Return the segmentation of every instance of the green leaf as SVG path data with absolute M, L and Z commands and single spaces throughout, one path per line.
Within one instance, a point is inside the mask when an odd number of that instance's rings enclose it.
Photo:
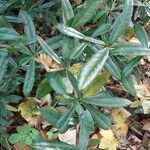
M 124 6 L 123 11 L 116 19 L 113 26 L 112 31 L 110 35 L 110 44 L 113 44 L 117 39 L 123 32 L 129 24 L 131 19 L 133 8 L 133 0 L 126 0 Z
M 122 77 L 122 78 L 121 82 L 123 86 L 131 95 L 136 96 L 137 95 L 136 92 L 133 81 L 132 77 L 129 75 L 126 77 Z
M 47 120 L 45 121 L 48 121 L 48 123 L 52 124 L 55 128 L 58 121 L 62 116 L 62 113 L 59 112 L 51 108 L 43 108 L 40 110 L 43 118 Z
M 80 117 L 80 127 L 79 142 L 79 149 L 82 150 L 87 150 L 88 143 L 90 131 L 91 130 L 93 129 L 94 125 L 93 119 L 89 111 L 87 110 L 86 109 Z
M 147 34 L 144 28 L 145 27 L 143 27 L 138 23 L 137 22 L 134 26 L 134 30 L 136 34 L 137 37 L 144 47 L 148 47 L 148 39 Z
M 89 98 L 84 98 L 82 101 L 88 104 L 97 105 L 95 106 L 107 107 L 112 108 L 116 107 L 114 108 L 119 107 L 125 107 L 131 104 L 132 103 L 128 100 L 123 98 L 113 97 L 108 97 L 110 98 L 106 97 L 102 97 L 104 98 L 96 96 L 95 98 L 94 96 Z
M 108 57 L 109 51 L 109 49 L 104 49 L 102 50 L 101 50 L 94 54 L 81 70 L 80 74 L 79 75 L 79 82 L 78 86 L 80 90 L 81 90 L 87 87 L 98 74 L 101 70 L 105 63 Z
M 77 80 L 76 79 L 72 73 L 68 70 L 66 70 L 67 76 L 72 85 L 76 92 L 78 92 Z
M 101 44 L 103 45 L 105 43 L 103 41 L 99 40 L 89 37 L 88 37 L 74 29 L 63 24 L 58 24 L 57 27 L 59 31 L 65 35 L 76 38 L 80 39 L 94 43 Z
M 74 106 L 71 108 L 64 114 L 63 115 L 58 121 L 57 124 L 57 128 L 59 129 L 59 133 L 64 133 L 68 130 L 69 126 L 69 122 L 71 118 L 74 114 L 76 109 L 75 108 L 77 107 Z
M 0 28 L 0 40 L 14 40 L 12 41 L 17 40 L 21 37 L 20 36 L 15 30 L 10 28 L 7 28 L 3 27 L 5 28 Z
M 70 0 L 61 0 L 61 5 L 63 14 L 66 20 L 67 21 L 68 21 L 72 18 L 74 17 L 74 13 L 71 5 L 69 1 Z
M 127 77 L 131 72 L 132 74 L 132 72 L 134 68 L 135 67 L 140 63 L 141 57 L 142 56 L 138 56 L 130 60 L 123 70 L 122 71 L 122 75 L 123 77 Z
M 112 26 L 108 23 L 107 23 L 100 25 L 94 32 L 92 35 L 92 37 L 95 37 L 106 33 L 110 31 Z
M 102 87 L 103 85 L 104 87 L 104 85 L 108 80 L 110 76 L 109 75 L 107 71 L 105 70 L 103 71 L 99 74 L 98 75 L 91 83 L 91 84 L 88 85 L 83 91 L 83 96 L 86 97 L 92 96 L 96 94 L 98 92 L 99 92 Z
M 7 68 L 8 60 L 9 62 L 7 50 L 5 49 L 0 49 L 0 82 L 5 74 Z
M 70 54 L 69 58 L 70 60 L 74 59 L 78 59 L 81 54 L 82 54 L 85 49 L 87 45 L 87 43 L 82 43 L 80 44 L 79 44 L 73 48 Z
M 19 15 L 19 17 L 22 21 L 24 25 L 24 31 L 27 37 L 32 40 L 32 39 L 36 39 L 36 35 L 35 28 L 32 18 L 26 11 L 22 10 L 20 10 Z
M 53 59 L 58 63 L 61 64 L 61 60 L 60 59 L 56 54 L 48 45 L 42 38 L 38 36 L 37 39 L 43 50 L 45 52 Z
M 47 79 L 46 77 L 43 81 L 42 79 L 42 81 L 38 86 L 36 92 L 36 96 L 35 97 L 39 99 L 40 99 L 46 95 L 50 93 L 51 89 L 51 88 Z
M 111 128 L 111 120 L 110 115 L 103 113 L 90 106 L 86 105 L 85 106 L 90 112 L 96 125 L 101 128 L 105 130 L 107 130 Z
M 52 72 L 48 74 L 48 81 L 50 85 L 57 93 L 62 94 L 67 94 L 66 89 L 66 87 L 63 81 L 62 82 L 62 78 L 60 74 L 56 72 Z
M 10 139 L 8 139 L 11 144 L 16 144 L 21 140 L 22 136 L 18 134 L 13 134 L 8 138 Z
M 99 0 L 93 0 L 95 1 L 91 0 L 86 0 L 85 2 L 79 10 L 77 14 L 76 14 L 72 23 L 72 27 L 79 27 L 83 25 L 89 21 L 96 13 L 99 7 L 100 7 L 100 3 L 103 1 Z
M 115 48 L 111 50 L 110 53 L 112 55 L 120 55 L 135 56 L 150 56 L 150 49 L 148 48 L 144 48 L 138 45 L 132 44 L 119 44 L 113 47 Z
M 104 66 L 107 71 L 108 71 L 110 75 L 114 77 L 118 80 L 121 80 L 121 72 L 120 67 L 116 64 L 117 63 L 113 61 L 115 60 L 111 60 L 113 59 L 109 56 Z
M 53 141 L 55 142 L 47 142 L 37 143 L 33 146 L 36 150 L 40 150 L 43 149 L 43 150 L 48 149 L 57 150 L 55 149 L 62 150 L 78 150 L 78 147 L 64 143 L 65 142 L 61 142 L 55 141 L 57 142 Z
M 30 91 L 31 92 L 34 85 L 35 75 L 35 61 L 33 60 L 31 60 L 28 67 L 24 82 L 23 91 L 23 92 L 26 97 L 30 95 Z
M 11 0 L 7 1 L 4 1 L 4 4 L 3 1 L 1 1 L 2 5 L 0 5 L 0 14 L 4 13 L 8 8 L 9 7 L 14 4 L 14 3 L 18 1 L 19 0 Z
M 66 36 L 64 36 L 62 46 L 62 50 L 63 58 L 66 64 L 70 63 L 69 62 L 69 56 L 71 51 L 74 46 L 74 39 Z

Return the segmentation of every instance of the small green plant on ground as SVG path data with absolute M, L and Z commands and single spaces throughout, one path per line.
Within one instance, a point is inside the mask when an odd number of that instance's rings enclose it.
M 131 101 L 123 97 L 116 96 L 111 92 L 107 90 L 104 86 L 108 81 L 110 77 L 120 83 L 125 90 L 133 96 L 137 96 L 134 84 L 133 79 L 139 84 L 141 80 L 141 74 L 139 70 L 138 65 L 143 56 L 150 56 L 150 50 L 148 46 L 148 38 L 143 26 L 148 22 L 149 14 L 149 4 L 147 1 L 129 0 L 120 1 L 110 0 L 105 1 L 101 0 L 86 0 L 77 7 L 75 3 L 68 0 L 42 0 L 38 1 L 34 0 L 8 0 L 10 1 L 2 0 L 0 3 L 0 70 L 0 131 L 2 146 L 10 150 L 10 145 L 8 141 L 12 144 L 18 144 L 21 148 L 27 144 L 34 149 L 58 148 L 64 150 L 69 150 L 73 149 L 86 150 L 89 145 L 89 140 L 90 132 L 96 128 L 107 130 L 111 128 L 111 113 L 103 111 L 102 108 L 113 108 L 128 107 L 131 103 Z M 77 128 L 79 131 L 79 138 L 76 146 L 74 146 L 58 141 L 56 137 L 58 133 L 63 134 L 71 128 Z M 56 133 L 50 130 L 48 133 L 49 138 L 44 143 L 44 139 L 39 131 L 39 124 L 35 125 L 31 119 L 40 116 L 40 123 L 46 122 L 48 128 L 52 127 L 56 129 Z M 14 123 L 15 117 L 19 113 L 28 123 L 28 125 L 17 126 L 15 131 L 9 136 L 7 130 L 10 125 Z M 128 42 L 123 36 L 135 36 L 139 39 L 139 43 Z M 51 93 L 51 98 L 46 101 L 42 98 Z M 7 145 L 3 144 L 5 140 Z

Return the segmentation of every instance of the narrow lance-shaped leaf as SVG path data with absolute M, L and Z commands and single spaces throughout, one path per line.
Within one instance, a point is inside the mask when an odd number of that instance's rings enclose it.
M 32 90 L 34 84 L 35 76 L 35 61 L 33 60 L 31 60 L 28 67 L 24 82 L 23 91 L 23 92 L 25 96 L 29 96 L 29 95 Z
M 50 72 L 48 75 L 48 81 L 50 85 L 57 93 L 62 94 L 67 94 L 66 89 L 66 87 L 63 81 L 62 82 L 62 78 L 61 75 L 57 72 Z
M 141 56 L 138 56 L 129 61 L 125 68 L 122 70 L 122 73 L 123 77 L 127 77 L 133 70 L 135 66 L 136 67 L 139 63 L 141 59 Z
M 67 131 L 69 127 L 69 123 L 70 119 L 74 114 L 76 109 L 75 108 L 77 107 L 74 106 L 68 110 L 58 121 L 57 124 L 57 128 L 58 128 L 60 133 L 63 133 Z
M 95 1 L 91 0 L 86 0 L 84 4 L 82 5 L 77 14 L 76 14 L 72 23 L 72 27 L 79 27 L 83 25 L 88 22 L 91 18 L 91 17 L 95 15 L 99 7 L 101 2 L 103 1 L 101 0 L 93 0 Z
M 87 45 L 87 43 L 83 43 L 79 44 L 73 48 L 73 49 L 70 54 L 69 59 L 70 57 L 70 60 L 74 59 L 78 59 L 79 57 L 83 52 Z
M 7 28 L 3 27 L 5 28 L 0 28 L 0 40 L 11 40 L 9 41 L 13 40 L 17 40 L 21 37 L 20 36 L 15 30 L 10 28 Z
M 145 48 L 138 45 L 132 44 L 119 44 L 121 45 L 116 45 L 110 52 L 111 55 L 125 55 L 130 56 L 128 55 L 132 56 L 130 55 L 135 56 L 150 56 L 150 50 L 149 48 Z
M 45 149 L 50 150 L 78 150 L 78 147 L 71 145 L 68 144 L 63 142 L 54 141 L 52 142 L 38 142 L 40 143 L 36 142 L 35 145 L 32 146 L 37 150 L 42 150 L 40 149 L 47 150 Z
M 43 49 L 44 53 L 45 52 L 53 59 L 58 63 L 61 64 L 61 60 L 60 59 L 56 54 L 49 46 L 42 38 L 38 36 L 37 39 L 39 43 Z
M 95 39 L 90 37 L 88 37 L 74 29 L 63 24 L 58 24 L 57 27 L 59 31 L 65 35 L 76 38 L 80 39 L 94 43 L 100 44 L 104 45 L 104 42 L 100 40 Z
M 69 20 L 74 17 L 74 13 L 71 5 L 69 1 L 70 0 L 61 0 L 61 3 L 62 11 L 65 17 L 66 21 L 70 21 Z
M 83 91 L 83 96 L 86 97 L 93 96 L 94 95 L 101 90 L 102 86 L 106 85 L 105 84 L 108 80 L 108 79 L 110 76 L 106 70 L 103 71 L 97 75 L 97 77 L 91 82 L 92 83 L 88 85 Z
M 131 19 L 133 7 L 133 0 L 126 0 L 124 6 L 123 11 L 116 19 L 114 23 L 112 31 L 110 35 L 110 44 L 113 44 L 116 40 L 123 32 L 129 24 Z
M 94 125 L 93 119 L 89 111 L 87 110 L 85 111 L 84 111 L 82 115 L 80 117 L 80 127 L 79 142 L 79 149 L 82 150 L 87 150 L 88 143 L 90 131 L 91 130 L 93 129 Z
M 121 80 L 121 71 L 119 66 L 114 62 L 110 56 L 109 56 L 104 66 L 107 71 L 108 71 L 110 75 L 116 78 L 117 80 Z
M 121 82 L 123 86 L 131 95 L 136 96 L 136 91 L 134 85 L 133 80 L 131 76 L 131 75 L 126 76 L 128 77 L 122 77 L 122 78 Z
M 20 10 L 19 15 L 19 16 L 21 19 L 24 25 L 24 29 L 26 36 L 30 39 L 36 39 L 36 35 L 35 28 L 32 18 L 26 11 L 22 10 Z
M 81 90 L 88 86 L 92 81 L 98 74 L 104 65 L 108 57 L 109 51 L 109 49 L 104 49 L 102 50 L 101 50 L 94 54 L 91 58 L 85 65 L 81 70 L 80 74 L 79 75 L 79 82 L 78 86 L 80 90 Z
M 0 81 L 1 81 L 5 73 L 7 66 L 9 60 L 7 51 L 4 49 L 4 52 L 1 48 L 0 51 L 0 70 L 1 68 L 0 73 Z
M 115 97 L 110 97 L 112 98 L 108 97 L 110 98 L 106 97 L 107 98 L 103 97 L 104 98 L 96 96 L 95 98 L 94 96 L 89 98 L 84 98 L 82 101 L 86 102 L 85 103 L 94 105 L 104 107 L 114 108 L 115 106 L 115 108 L 118 107 L 125 107 L 130 105 L 132 103 L 128 100 L 123 98 Z
M 92 37 L 95 37 L 106 33 L 110 31 L 112 26 L 108 23 L 107 23 L 100 25 L 94 32 L 92 35 Z
M 42 81 L 38 86 L 36 92 L 36 96 L 35 97 L 39 99 L 40 99 L 46 95 L 49 94 L 52 89 L 51 88 L 47 79 L 46 77 L 43 81 L 42 79 Z
M 97 126 L 103 129 L 107 130 L 111 128 L 111 120 L 110 115 L 103 113 L 98 110 L 97 110 L 94 108 L 88 105 L 84 104 L 84 106 L 88 109 L 91 114 L 96 125 Z
M 143 27 L 138 23 L 137 22 L 134 26 L 134 30 L 136 34 L 137 37 L 144 47 L 148 47 L 148 39 L 147 34 L 144 28 L 145 27 Z

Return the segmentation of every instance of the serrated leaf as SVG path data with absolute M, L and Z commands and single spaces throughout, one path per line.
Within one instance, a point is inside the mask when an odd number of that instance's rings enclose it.
M 42 38 L 38 36 L 37 39 L 43 50 L 45 52 L 53 59 L 59 64 L 61 64 L 61 60 L 60 59 L 56 54 L 49 46 Z
M 36 96 L 35 97 L 39 99 L 40 99 L 46 95 L 50 93 L 51 89 L 50 85 L 49 84 L 47 79 L 46 78 L 43 80 L 42 81 L 39 85 L 36 91 Z
M 50 150 L 54 149 L 53 150 L 55 149 L 64 150 L 78 150 L 78 147 L 64 143 L 65 142 L 61 142 L 55 141 L 57 142 L 53 141 L 55 142 L 44 142 L 36 143 L 33 147 L 37 150 L 45 149 Z
M 19 15 L 19 17 L 22 21 L 24 25 L 24 31 L 26 35 L 29 39 L 36 39 L 36 35 L 35 28 L 32 18 L 26 11 L 22 10 L 20 10 Z
M 30 95 L 31 92 L 34 85 L 35 77 L 35 61 L 33 60 L 31 60 L 28 67 L 24 81 L 23 90 L 23 92 L 26 97 Z
M 134 26 L 134 30 L 136 34 L 137 37 L 144 47 L 148 47 L 148 37 L 146 32 L 144 28 L 145 27 L 143 27 L 138 23 L 137 22 Z
M 132 77 L 129 75 L 126 77 L 122 77 L 121 82 L 123 86 L 128 92 L 134 96 L 136 96 L 136 92 L 133 81 Z
M 7 53 L 6 49 L 0 49 L 0 69 L 1 67 L 0 76 L 0 82 L 5 74 L 7 67 L 7 65 L 9 61 L 8 57 L 8 53 Z
M 79 27 L 83 25 L 88 22 L 91 18 L 91 17 L 95 15 L 99 7 L 101 2 L 103 1 L 99 0 L 93 0 L 95 1 L 91 0 L 86 0 L 85 2 L 79 10 L 77 14 L 76 14 L 72 23 L 72 27 Z
M 111 108 L 116 107 L 125 107 L 130 105 L 132 103 L 128 100 L 123 98 L 115 97 L 110 97 L 112 98 L 105 97 L 107 98 L 103 97 L 104 98 L 100 97 L 96 96 L 97 97 L 92 96 L 94 97 L 87 98 L 83 98 L 82 101 L 88 104 L 90 104 L 103 107 L 107 107 Z
M 106 33 L 110 31 L 112 26 L 108 23 L 107 23 L 100 25 L 94 32 L 92 35 L 92 37 L 95 37 Z
M 67 76 L 71 83 L 73 87 L 76 91 L 77 93 L 78 91 L 77 81 L 73 74 L 69 71 L 67 69 L 66 74 L 67 72 Z
M 75 108 L 77 107 L 74 106 L 68 110 L 58 121 L 57 124 L 57 128 L 59 129 L 59 133 L 63 133 L 67 131 L 69 127 L 69 123 L 70 119 L 74 114 L 76 109 Z
M 140 63 L 141 57 L 142 56 L 138 56 L 129 61 L 125 67 L 122 71 L 122 75 L 123 77 L 127 77 L 131 72 L 132 74 L 132 72 L 134 68 L 135 67 Z
M 52 124 L 55 128 L 58 121 L 62 116 L 62 113 L 59 112 L 51 108 L 43 108 L 40 110 L 42 117 L 43 115 L 44 120 L 45 118 L 47 122 L 48 120 L 48 123 Z
M 6 40 L 12 41 L 13 40 L 17 40 L 21 37 L 20 36 L 14 29 L 10 28 L 7 28 L 3 27 L 5 28 L 0 28 L 0 40 L 5 40 L 8 41 Z
M 111 60 L 113 59 L 109 56 L 104 66 L 107 71 L 108 71 L 110 75 L 114 77 L 118 80 L 121 80 L 121 71 L 120 67 L 116 64 L 117 63 L 113 61 L 115 60 Z
M 89 111 L 87 110 L 86 109 L 80 117 L 80 127 L 79 142 L 79 149 L 82 150 L 87 150 L 88 143 L 90 131 L 91 130 L 93 129 L 94 125 L 93 119 Z
M 56 72 L 52 72 L 48 74 L 48 81 L 50 85 L 57 93 L 62 94 L 67 94 L 66 89 L 66 87 L 63 81 L 62 82 L 62 78 L 60 74 Z
M 104 49 L 102 50 L 101 50 L 94 54 L 91 58 L 84 66 L 81 70 L 80 74 L 79 75 L 79 82 L 78 86 L 80 90 L 81 90 L 87 87 L 98 74 L 101 70 L 105 63 L 108 57 L 109 51 L 109 49 Z
M 149 48 L 145 48 L 135 44 L 118 44 L 120 45 L 116 45 L 110 52 L 111 55 L 125 55 L 130 56 L 128 55 L 133 56 L 150 56 L 150 50 Z
M 76 30 L 63 24 L 58 24 L 57 27 L 59 31 L 65 35 L 76 38 L 80 39 L 94 43 L 95 43 L 99 44 L 104 45 L 104 42 L 100 40 L 95 39 L 90 37 L 88 37 Z
M 113 26 L 112 31 L 110 35 L 110 44 L 114 43 L 116 40 L 123 32 L 129 24 L 131 19 L 133 8 L 133 0 L 126 0 L 124 6 L 123 11 L 116 19 Z
M 80 44 L 79 44 L 73 48 L 70 54 L 69 58 L 70 60 L 74 59 L 78 59 L 81 54 L 82 54 L 85 49 L 87 45 L 87 43 L 82 43 Z
M 74 13 L 71 5 L 69 1 L 70 0 L 61 0 L 61 3 L 62 11 L 65 17 L 66 21 L 70 21 L 69 20 L 74 17 Z
M 111 128 L 111 122 L 110 115 L 108 115 L 99 111 L 94 108 L 90 106 L 86 105 L 85 107 L 89 110 L 91 114 L 96 125 L 97 126 L 101 128 L 106 130 Z
M 108 80 L 108 79 L 110 76 L 106 70 L 103 71 L 99 74 L 98 75 L 91 83 L 91 84 L 88 85 L 83 91 L 83 96 L 86 97 L 92 96 L 96 94 L 98 92 L 99 92 L 102 87 L 103 85 L 104 87 L 104 85 Z

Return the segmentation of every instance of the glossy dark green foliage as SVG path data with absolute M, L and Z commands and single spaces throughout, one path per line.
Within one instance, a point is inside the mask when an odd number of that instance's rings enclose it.
M 65 133 L 68 129 L 79 125 L 79 142 L 78 146 L 74 146 L 61 142 L 49 142 L 42 143 L 43 140 L 34 142 L 29 137 L 27 144 L 32 145 L 35 149 L 58 148 L 64 150 L 69 150 L 73 149 L 82 150 L 86 150 L 88 146 L 90 131 L 96 127 L 101 128 L 106 130 L 111 128 L 111 120 L 110 113 L 105 113 L 99 110 L 104 107 L 109 108 L 127 107 L 131 104 L 130 100 L 112 94 L 104 88 L 109 77 L 113 77 L 113 79 L 119 82 L 131 95 L 136 96 L 136 92 L 133 80 L 135 76 L 136 82 L 140 84 L 141 76 L 138 65 L 143 56 L 150 56 L 150 51 L 148 44 L 148 40 L 144 26 L 146 22 L 148 14 L 148 6 L 147 2 L 139 4 L 132 0 L 120 1 L 115 1 L 109 0 L 105 1 L 99 0 L 86 0 L 77 7 L 74 1 L 64 0 L 54 0 L 48 1 L 42 0 L 38 1 L 22 0 L 4 0 L 0 2 L 0 94 L 0 135 L 5 135 L 6 128 L 11 124 L 13 113 L 7 109 L 8 105 L 12 105 L 16 108 L 15 103 L 19 103 L 20 100 L 26 101 L 30 97 L 35 97 L 42 118 L 49 123 L 48 127 L 55 127 L 58 133 Z M 136 36 L 139 40 L 141 44 L 124 42 L 122 40 L 122 35 L 133 22 L 133 30 Z M 51 64 L 45 69 L 47 62 L 44 60 L 45 66 L 38 61 L 41 57 L 44 59 L 48 58 L 52 59 Z M 15 144 L 19 142 L 21 137 L 14 135 L 10 138 L 11 143 Z M 51 94 L 51 101 L 45 104 L 45 100 L 39 101 L 48 94 Z M 134 16 L 133 7 L 138 6 L 136 13 L 140 20 Z M 8 138 L 0 136 L 5 140 Z M 9 144 L 7 147 L 11 147 Z

